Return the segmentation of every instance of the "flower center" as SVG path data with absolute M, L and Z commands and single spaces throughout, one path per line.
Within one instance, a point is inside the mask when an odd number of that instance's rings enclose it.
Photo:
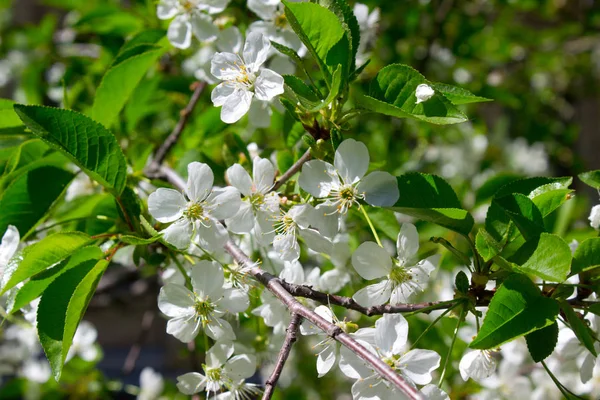
M 288 24 L 287 19 L 284 13 L 282 12 L 278 12 L 275 17 L 273 21 L 274 26 L 277 28 L 282 29 L 286 28 Z
M 221 381 L 222 376 L 222 372 L 220 368 L 206 368 L 206 366 L 204 366 L 206 374 L 207 379 L 210 381 L 217 382 Z
M 412 280 L 412 276 L 408 270 L 399 265 L 396 265 L 392 270 L 389 275 L 389 280 L 393 282 L 396 285 L 398 285 L 408 281 Z
M 364 195 L 358 192 L 356 186 L 349 184 L 342 184 L 339 188 L 330 190 L 329 200 L 331 200 L 336 207 L 338 212 L 344 215 L 354 204 L 359 205 L 359 200 L 363 199 Z
M 264 196 L 262 193 L 256 192 L 249 196 L 249 200 L 252 206 L 255 210 L 259 209 L 264 203 Z
M 184 216 L 188 218 L 188 219 L 195 220 L 204 219 L 204 208 L 201 204 L 193 202 L 192 202 L 188 205 L 187 209 L 184 212 Z
M 180 5 L 182 6 L 185 11 L 189 13 L 189 12 L 193 11 L 196 7 L 196 2 L 193 0 L 179 0 Z
M 196 313 L 197 317 L 204 321 L 208 320 L 210 315 L 214 312 L 215 309 L 213 304 L 207 299 L 208 300 L 197 300 L 194 305 L 194 309 Z
M 284 213 L 276 218 L 274 226 L 276 234 L 286 235 L 290 234 L 294 235 L 296 231 L 297 225 L 293 218 L 288 213 Z
M 256 78 L 255 74 L 249 71 L 247 67 L 244 63 L 240 62 L 241 63 L 235 63 L 239 70 L 238 74 L 233 80 L 238 83 L 248 87 L 250 90 L 254 84 Z

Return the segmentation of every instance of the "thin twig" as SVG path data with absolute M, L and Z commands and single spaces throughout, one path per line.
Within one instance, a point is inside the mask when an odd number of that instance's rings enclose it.
M 139 334 L 135 343 L 131 348 L 126 358 L 123 366 L 122 371 L 124 375 L 129 375 L 135 368 L 142 347 L 147 337 L 154 320 L 157 311 L 153 310 L 147 310 L 143 315 Z
M 206 82 L 195 82 L 192 86 L 194 91 L 187 106 L 180 112 L 180 118 L 173 130 L 156 152 L 153 160 L 148 170 L 154 172 L 158 171 L 169 152 L 179 139 L 188 121 L 190 116 L 199 100 L 203 91 L 206 86 Z
M 311 153 L 309 148 L 300 158 L 300 159 L 295 162 L 274 184 L 269 191 L 274 191 L 278 189 L 288 180 L 299 171 L 304 163 L 311 159 Z
M 278 356 L 273 372 L 267 380 L 265 384 L 265 388 L 262 400 L 269 400 L 272 396 L 276 385 L 278 381 L 284 366 L 288 358 L 294 343 L 297 339 L 297 333 L 303 318 L 298 314 L 292 314 L 290 322 L 286 331 L 286 336 L 283 344 Z

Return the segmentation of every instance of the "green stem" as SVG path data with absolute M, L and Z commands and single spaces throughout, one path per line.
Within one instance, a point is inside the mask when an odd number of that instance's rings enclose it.
M 463 235 L 467 241 L 473 253 L 473 260 L 474 268 L 476 272 L 482 272 L 481 270 L 478 253 L 474 243 L 468 235 Z
M 541 361 L 541 363 L 548 374 L 556 386 L 566 399 L 570 399 L 574 398 L 579 399 L 583 399 L 583 398 L 575 394 L 565 387 L 553 374 L 548 367 L 544 361 Z
M 447 309 L 441 314 L 432 322 L 429 325 L 420 335 L 413 343 L 410 348 L 410 350 L 414 349 L 417 344 L 435 325 L 438 322 L 454 308 L 457 306 L 455 305 Z M 457 305 L 460 304 L 459 302 Z
M 172 259 L 183 276 L 186 282 L 186 286 L 188 286 L 188 290 L 189 289 L 193 291 L 193 287 L 191 281 L 191 280 L 181 262 L 177 259 L 175 255 L 171 254 Z
M 403 316 L 407 317 L 415 315 L 421 313 L 425 313 L 436 310 L 443 309 L 443 306 L 449 304 L 447 305 L 451 305 L 454 303 L 453 307 L 459 304 L 463 303 L 464 302 L 456 299 L 452 299 L 454 300 L 449 300 L 441 302 L 439 302 L 434 305 L 427 307 L 422 308 L 418 310 L 412 311 L 407 313 L 403 313 Z
M 378 245 L 381 247 L 383 247 L 379 237 L 376 231 L 374 226 L 371 221 L 364 207 L 365 206 L 359 205 L 359 209 L 360 209 L 372 232 Z
M 443 238 L 439 237 L 432 237 L 431 236 L 430 241 L 437 244 L 440 244 L 453 254 L 467 266 L 469 266 L 471 262 L 469 258 L 466 254 L 464 254 L 458 250 L 447 240 Z
M 452 338 L 452 341 L 449 348 L 446 359 L 445 359 L 443 368 L 438 385 L 440 388 L 442 384 L 446 373 L 449 360 L 450 359 L 452 355 L 452 351 L 458 334 L 459 328 L 461 324 L 465 314 L 465 308 L 462 309 L 464 310 L 462 310 L 458 321 Z

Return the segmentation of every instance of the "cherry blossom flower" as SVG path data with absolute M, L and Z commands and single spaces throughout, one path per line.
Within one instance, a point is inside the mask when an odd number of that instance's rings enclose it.
M 228 123 L 235 123 L 248 112 L 254 99 L 261 101 L 269 101 L 284 92 L 283 77 L 270 69 L 261 68 L 267 58 L 271 44 L 265 36 L 257 32 L 252 32 L 247 35 L 242 55 L 224 52 L 216 53 L 212 61 L 211 72 L 215 77 L 223 81 L 213 90 L 211 97 L 213 104 L 218 107 L 222 105 L 221 114 L 222 121 Z
M 354 205 L 360 205 L 360 199 L 373 206 L 393 206 L 398 199 L 399 193 L 396 178 L 384 171 L 376 171 L 365 176 L 369 165 L 369 154 L 366 146 L 361 142 L 351 139 L 347 139 L 340 144 L 335 153 L 334 166 L 321 160 L 312 160 L 305 163 L 298 181 L 301 188 L 317 198 L 326 200 L 323 204 L 335 207 L 340 214 L 344 214 Z
M 253 179 L 241 165 L 235 164 L 228 169 L 226 173 L 228 180 L 232 186 L 239 190 L 244 197 L 238 212 L 226 221 L 229 230 L 235 233 L 246 233 L 251 231 L 257 223 L 257 219 L 268 219 L 279 213 L 279 195 L 275 192 L 269 192 L 273 185 L 275 176 L 275 169 L 272 163 L 267 159 L 256 157 L 253 161 Z
M 426 101 L 430 99 L 435 93 L 434 89 L 430 86 L 426 84 L 419 84 L 416 89 L 415 93 L 417 100 L 416 99 L 416 104 L 418 104 Z
M 434 270 L 439 256 L 435 255 L 415 263 L 415 259 L 419 246 L 419 237 L 415 226 L 409 223 L 404 223 L 398 236 L 397 243 L 397 258 L 392 259 L 387 251 L 373 242 L 363 242 L 352 255 L 352 263 L 357 272 L 365 279 L 370 280 L 384 277 L 382 281 L 365 287 L 354 294 L 353 299 L 365 307 L 383 304 L 388 301 L 394 305 L 408 302 L 411 296 L 418 291 L 423 291 L 429 278 L 430 273 Z
M 153 369 L 149 367 L 145 367 L 140 374 L 140 391 L 137 397 L 137 400 L 157 400 L 162 393 L 164 389 L 164 380 L 161 374 L 157 372 Z
M 460 375 L 466 381 L 470 378 L 477 381 L 490 377 L 495 372 L 497 363 L 493 356 L 491 351 L 487 350 L 473 350 L 464 354 L 459 364 Z
M 73 338 L 72 345 L 67 354 L 66 361 L 68 361 L 76 355 L 82 359 L 89 362 L 96 360 L 99 353 L 95 344 L 97 337 L 97 330 L 89 321 L 81 321 Z
M 224 242 L 223 235 L 226 241 L 226 230 L 218 220 L 231 217 L 239 210 L 241 200 L 239 193 L 234 187 L 227 187 L 220 189 L 212 188 L 214 180 L 213 172 L 207 164 L 197 162 L 193 162 L 188 165 L 188 178 L 186 192 L 186 196 L 174 189 L 160 188 L 149 195 L 148 202 L 149 213 L 161 223 L 174 222 L 161 232 L 165 241 L 179 248 L 186 249 L 189 245 L 195 229 L 202 239 L 213 245 Z
M 401 314 L 386 314 L 375 322 L 375 328 L 362 328 L 352 335 L 364 346 L 405 377 L 410 384 L 426 385 L 430 383 L 432 379 L 431 373 L 440 366 L 441 357 L 435 352 L 430 350 L 414 349 L 405 353 L 408 335 L 408 322 Z M 399 395 L 395 388 L 391 387 L 373 371 L 372 367 L 347 348 L 341 347 L 340 369 L 347 376 L 357 380 L 352 387 L 352 392 L 354 399 L 365 398 L 394 398 Z
M 18 248 L 20 237 L 19 233 L 16 227 L 12 225 L 8 225 L 0 243 L 0 288 L 2 285 L 3 274 L 10 260 L 14 255 Z
M 202 260 L 191 271 L 192 292 L 182 285 L 170 283 L 161 288 L 158 300 L 158 308 L 171 319 L 167 322 L 167 332 L 183 342 L 189 342 L 196 337 L 200 329 L 204 329 L 207 335 L 215 340 L 233 340 L 235 335 L 231 326 L 228 322 L 221 318 L 225 313 L 237 313 L 245 311 L 249 305 L 249 300 L 247 294 L 239 289 L 223 288 L 224 276 L 221 266 L 214 262 Z
M 373 47 L 377 38 L 377 32 L 379 24 L 380 14 L 379 8 L 375 8 L 370 14 L 367 4 L 356 3 L 354 6 L 353 11 L 359 25 L 360 37 L 360 42 L 358 48 L 356 57 L 358 66 L 366 62 L 369 55 L 368 53 L 369 49 Z
M 256 358 L 252 355 L 244 354 L 233 356 L 234 350 L 233 342 L 227 341 L 219 341 L 206 352 L 206 364 L 203 365 L 204 375 L 197 372 L 188 373 L 178 377 L 177 387 L 183 394 L 190 395 L 203 391 L 207 391 L 207 398 L 209 398 L 211 393 L 215 394 L 223 388 L 228 390 L 233 389 L 239 390 L 240 386 L 240 382 L 250 377 L 254 374 L 256 367 Z
M 208 14 L 215 14 L 221 12 L 227 7 L 229 0 L 160 0 L 157 6 L 157 15 L 159 19 L 167 20 L 173 18 L 169 26 L 167 33 L 167 37 L 173 46 L 182 49 L 190 47 L 191 43 L 192 33 L 199 41 L 210 41 L 216 39 L 218 32 L 218 28 L 213 24 L 212 17 Z
M 597 230 L 600 229 L 600 205 L 595 205 L 592 209 L 589 217 L 590 225 L 593 228 Z

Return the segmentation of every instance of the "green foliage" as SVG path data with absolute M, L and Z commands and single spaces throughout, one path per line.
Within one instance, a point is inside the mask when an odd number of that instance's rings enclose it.
M 525 336 L 526 341 L 529 352 L 532 358 L 536 362 L 540 362 L 552 354 L 558 341 L 558 325 L 556 322 L 543 328 L 530 333 Z
M 68 257 L 77 250 L 91 242 L 91 238 L 87 235 L 80 232 L 61 232 L 47 236 L 24 250 L 21 261 L 17 265 L 9 266 L 4 273 L 2 288 L 0 295 L 12 288 L 19 283 L 43 271 L 47 268 L 63 260 Z
M 356 57 L 360 41 L 360 29 L 355 15 L 352 9 L 348 4 L 346 0 L 319 0 L 319 4 L 327 8 L 331 11 L 335 13 L 345 30 L 348 38 L 350 38 L 351 51 L 350 58 L 350 65 L 349 72 L 352 73 L 356 68 Z
M 462 206 L 457 196 L 448 183 L 438 176 L 419 173 L 408 173 L 397 178 L 400 196 L 396 204 L 389 209 L 405 214 L 410 215 L 423 220 L 428 221 L 458 232 L 467 236 L 473 228 L 474 221 L 472 217 Z
M 570 249 L 567 243 L 560 237 L 556 235 L 547 233 L 542 233 L 540 237 L 527 241 L 509 260 L 515 264 L 515 268 L 525 273 L 532 274 L 546 280 L 557 282 L 565 281 L 569 273 L 572 258 Z
M 456 275 L 455 280 L 455 285 L 456 289 L 459 293 L 466 294 L 468 291 L 470 284 L 469 280 L 465 272 L 461 271 Z
M 439 83 L 432 84 L 433 89 L 442 93 L 452 104 L 457 105 L 467 104 L 493 101 L 490 99 L 478 96 L 463 88 L 447 84 Z
M 570 304 L 564 300 L 560 300 L 560 307 L 568 322 L 571 328 L 582 345 L 586 347 L 591 352 L 594 357 L 597 357 L 597 353 L 594 345 L 596 340 L 594 332 L 593 332 L 580 315 L 575 312 Z
M 43 293 L 38 307 L 37 324 L 38 335 L 45 353 L 50 363 L 55 380 L 59 380 L 62 372 L 62 368 L 79 322 L 83 316 L 98 282 L 108 265 L 107 260 L 88 260 L 72 268 L 55 279 Z
M 503 282 L 494 295 L 491 301 L 482 326 L 478 334 L 469 347 L 476 349 L 491 349 L 518 337 L 536 331 L 554 323 L 559 311 L 559 307 L 556 300 L 544 297 L 540 291 L 527 276 L 519 274 L 513 274 Z
M 82 114 L 73 111 L 46 107 L 35 106 L 15 105 L 15 111 L 31 131 L 53 147 L 61 151 L 88 174 L 93 179 L 99 182 L 109 191 L 117 196 L 123 191 L 126 183 L 127 166 L 125 158 L 119 145 L 113 134 L 101 125 Z
M 593 188 L 600 190 L 600 170 L 593 170 L 595 171 L 590 171 L 579 174 L 578 177 L 585 183 Z
M 600 267 L 600 236 L 595 238 L 589 238 L 580 243 L 573 255 L 571 274 L 573 275 L 590 270 Z
M 123 235 L 118 239 L 122 242 L 131 245 L 147 245 L 155 242 L 159 240 L 160 239 L 160 235 L 154 236 L 150 238 L 142 238 L 135 236 L 127 235 Z

